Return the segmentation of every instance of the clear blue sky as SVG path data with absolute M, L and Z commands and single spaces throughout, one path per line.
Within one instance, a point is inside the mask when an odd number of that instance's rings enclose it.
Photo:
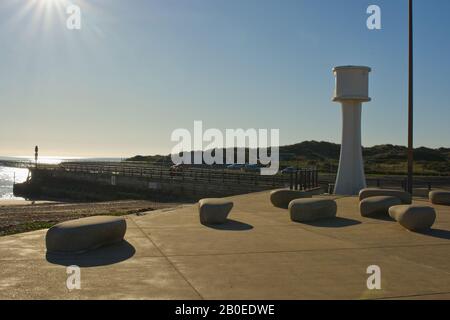
M 193 129 L 193 120 L 202 120 L 206 128 L 280 128 L 281 145 L 308 140 L 340 141 L 341 114 L 339 105 L 331 101 L 334 82 L 332 67 L 345 64 L 368 65 L 374 70 L 370 75 L 370 91 L 373 101 L 364 105 L 363 118 L 363 144 L 367 146 L 388 143 L 406 145 L 407 71 L 407 0 L 366 1 L 362 0 L 184 0 L 130 0 L 72 0 L 82 9 L 82 30 L 70 31 L 65 28 L 65 0 L 1 0 L 0 9 L 0 112 L 0 155 L 29 155 L 37 143 L 45 155 L 78 156 L 125 156 L 139 154 L 169 153 L 174 144 L 169 137 L 175 128 Z M 415 25 L 415 145 L 450 146 L 450 79 L 450 21 L 450 0 L 415 0 Z M 372 3 L 382 8 L 382 31 L 369 31 L 366 27 L 366 9 Z

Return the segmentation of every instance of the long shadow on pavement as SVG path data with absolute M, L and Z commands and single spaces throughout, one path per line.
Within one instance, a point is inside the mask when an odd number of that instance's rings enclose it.
M 361 224 L 361 222 L 353 219 L 338 217 L 334 218 L 321 220 L 310 222 L 302 222 L 303 224 L 307 224 L 307 225 L 319 227 L 334 228 L 341 228 Z
M 244 231 L 253 229 L 253 226 L 249 224 L 241 222 L 234 220 L 228 219 L 226 220 L 228 221 L 223 224 L 214 225 L 212 224 L 202 224 L 205 226 L 214 229 L 218 230 L 233 231 Z
M 437 238 L 450 240 L 450 232 L 449 230 L 435 229 L 431 229 L 431 230 L 420 232 L 421 234 Z
M 136 250 L 130 243 L 124 240 L 122 242 L 100 248 L 80 254 L 57 254 L 47 253 L 46 256 L 47 261 L 51 263 L 66 266 L 75 265 L 81 267 L 92 267 L 110 265 L 124 261 L 134 256 Z

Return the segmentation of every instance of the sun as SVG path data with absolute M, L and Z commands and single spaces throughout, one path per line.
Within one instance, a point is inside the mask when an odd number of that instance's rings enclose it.
M 33 34 L 38 34 L 44 36 L 53 34 L 51 32 L 65 31 L 69 29 L 68 24 L 69 19 L 73 16 L 77 9 L 81 17 L 81 7 L 84 12 L 98 12 L 99 8 L 89 2 L 95 2 L 91 0 L 8 0 L 16 2 L 15 9 L 15 13 L 9 16 L 6 24 L 16 29 L 20 26 L 20 31 L 25 38 Z M 95 34 L 101 34 L 101 29 L 95 25 Z M 0 0 L 2 2 L 6 0 Z

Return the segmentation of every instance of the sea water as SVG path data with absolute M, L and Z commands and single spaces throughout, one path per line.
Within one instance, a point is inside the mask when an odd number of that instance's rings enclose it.
M 0 200 L 17 200 L 24 199 L 19 197 L 15 197 L 13 193 L 13 187 L 14 183 L 20 183 L 25 182 L 28 176 L 29 170 L 22 168 L 17 168 L 0 166 Z M 61 163 L 62 159 L 54 157 L 47 158 L 43 158 L 38 161 L 40 163 L 56 164 Z M 10 160 L 29 161 L 30 163 L 34 162 L 32 158 L 20 157 L 16 157 L 12 158 L 8 157 L 0 157 L 0 160 Z
M 0 166 L 0 200 L 19 200 L 24 199 L 19 197 L 14 197 L 13 191 L 13 187 L 14 183 L 20 183 L 25 182 L 28 176 L 29 170 L 21 168 L 16 168 Z M 91 161 L 114 162 L 119 162 L 123 159 L 119 158 L 90 158 L 72 157 L 68 158 L 54 157 L 41 157 L 37 163 L 52 164 L 58 164 L 65 161 Z M 14 160 L 27 161 L 34 164 L 34 158 L 18 157 L 13 158 L 9 157 L 0 157 L 0 160 Z
M 21 199 L 23 198 L 14 197 L 13 192 L 13 186 L 14 182 L 19 183 L 26 181 L 28 174 L 28 169 L 18 168 L 4 167 L 0 166 L 0 200 L 12 200 Z

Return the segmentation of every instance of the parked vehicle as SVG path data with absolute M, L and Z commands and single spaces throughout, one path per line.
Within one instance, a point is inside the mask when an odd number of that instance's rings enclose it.
M 227 169 L 232 170 L 240 170 L 246 166 L 243 164 L 230 164 L 232 165 L 228 165 L 227 168 Z
M 296 168 L 292 167 L 288 167 L 284 168 L 281 172 L 283 174 L 289 174 L 294 173 L 298 170 Z
M 256 164 L 246 164 L 242 170 L 246 172 L 260 172 L 260 166 Z

